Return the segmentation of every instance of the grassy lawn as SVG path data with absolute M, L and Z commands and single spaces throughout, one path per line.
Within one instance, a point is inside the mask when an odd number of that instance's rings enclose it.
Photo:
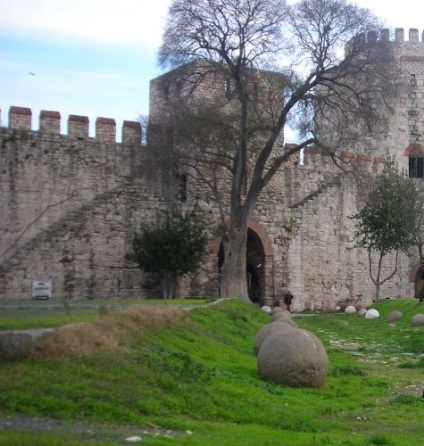
M 271 318 L 256 307 L 236 300 L 231 300 L 206 308 L 196 308 L 187 313 L 176 305 L 145 307 L 128 305 L 122 311 L 93 309 L 92 323 L 65 327 L 44 338 L 33 351 L 14 357 L 2 358 L 0 365 L 0 418 L 24 415 L 62 421 L 67 426 L 44 432 L 4 429 L 0 431 L 0 444 L 27 445 L 123 444 L 126 437 L 140 436 L 144 445 L 282 445 L 286 446 L 345 445 L 423 445 L 424 432 L 423 415 L 424 327 L 413 328 L 410 323 L 412 315 L 424 312 L 424 305 L 414 300 L 385 301 L 375 306 L 382 316 L 375 321 L 355 315 L 333 314 L 294 318 L 297 325 L 314 333 L 321 339 L 328 352 L 330 364 L 325 386 L 321 389 L 295 389 L 264 381 L 257 375 L 253 344 L 255 335 Z M 403 313 L 403 318 L 391 324 L 387 322 L 387 313 L 396 309 Z M 1 317 L 2 326 L 13 325 L 7 317 Z M 74 428 L 81 421 L 86 425 L 81 429 Z M 79 321 L 80 313 L 75 313 L 73 321 Z
M 147 305 L 152 306 L 201 306 L 214 301 L 212 298 L 187 299 L 181 299 L 165 300 L 161 299 L 155 300 L 151 299 L 147 300 L 129 300 L 121 299 L 96 301 L 98 300 L 39 300 L 17 301 L 9 300 L 7 303 L 0 306 L 0 331 L 58 327 L 67 324 L 79 322 L 89 322 L 117 310 L 121 311 L 131 306 L 143 306 Z

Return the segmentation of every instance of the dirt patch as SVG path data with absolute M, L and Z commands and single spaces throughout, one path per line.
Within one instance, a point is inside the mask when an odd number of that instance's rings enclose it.
M 165 438 L 173 438 L 183 435 L 192 435 L 191 431 L 181 432 L 168 429 L 163 429 L 157 426 L 152 425 L 142 428 L 130 425 L 124 426 L 116 426 L 105 424 L 88 423 L 81 421 L 66 421 L 43 417 L 33 417 L 26 415 L 14 415 L 10 416 L 0 416 L 0 430 L 15 430 L 31 432 L 58 432 L 64 435 L 69 434 L 75 435 L 82 439 L 89 440 L 91 439 L 109 441 L 115 440 L 133 442 L 143 441 L 141 439 L 151 436 L 161 436 Z

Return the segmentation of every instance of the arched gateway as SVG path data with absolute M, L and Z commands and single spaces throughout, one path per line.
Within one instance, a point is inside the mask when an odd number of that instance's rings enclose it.
M 255 221 L 251 220 L 248 226 L 246 261 L 246 269 L 247 283 L 249 298 L 253 303 L 263 304 L 267 303 L 270 297 L 273 297 L 272 292 L 269 294 L 273 287 L 273 283 L 267 283 L 273 280 L 273 275 L 269 273 L 273 271 L 273 265 L 272 246 L 270 240 L 263 227 Z M 224 256 L 222 240 L 217 238 L 212 244 L 211 253 L 217 255 L 218 259 L 218 269 L 220 270 L 224 260 Z
M 420 302 L 424 300 L 424 280 L 422 277 L 421 272 L 422 272 L 421 268 L 421 264 L 420 260 L 417 260 L 411 270 L 409 276 L 409 282 L 414 284 L 414 296 L 415 298 L 420 300 Z

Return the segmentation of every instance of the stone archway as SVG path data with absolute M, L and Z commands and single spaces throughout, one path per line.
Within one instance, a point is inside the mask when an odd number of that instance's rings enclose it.
M 249 298 L 253 303 L 263 304 L 266 299 L 266 291 L 267 287 L 266 280 L 266 264 L 267 258 L 272 260 L 271 249 L 271 243 L 263 228 L 256 221 L 251 221 L 248 228 L 247 241 L 246 264 L 247 282 Z M 220 271 L 224 258 L 222 240 L 219 238 L 214 241 L 211 247 L 211 252 L 217 254 L 218 258 L 218 270 Z
M 424 281 L 422 277 L 421 276 L 421 263 L 418 259 L 415 264 L 411 270 L 409 276 L 409 283 L 413 282 L 414 284 L 414 297 L 420 301 L 420 302 L 424 300 Z
M 417 144 L 411 144 L 404 150 L 404 155 L 408 157 L 408 162 L 409 176 L 413 178 L 424 178 L 424 146 Z
M 255 303 L 259 303 L 263 301 L 265 289 L 265 277 L 264 273 L 265 265 L 265 254 L 263 245 L 261 240 L 257 233 L 250 228 L 248 229 L 247 246 L 247 251 L 246 266 L 248 290 L 250 300 Z

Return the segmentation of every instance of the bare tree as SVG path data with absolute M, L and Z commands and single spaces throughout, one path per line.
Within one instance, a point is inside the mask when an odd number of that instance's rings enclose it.
M 247 228 L 259 196 L 284 162 L 310 144 L 337 160 L 337 150 L 353 143 L 360 144 L 364 133 L 386 116 L 387 104 L 393 82 L 389 45 L 378 44 L 371 36 L 380 29 L 380 23 L 369 11 L 340 0 L 304 0 L 292 5 L 280 0 L 172 0 L 159 57 L 162 66 L 175 68 L 175 85 L 179 86 L 175 101 L 168 106 L 169 114 L 165 126 L 172 129 L 170 140 L 179 159 L 204 179 L 215 192 L 220 205 L 223 228 L 224 263 L 221 272 L 221 296 L 226 297 L 236 296 L 248 301 L 245 264 Z M 222 84 L 225 94 L 219 97 L 209 92 L 208 100 L 198 100 L 205 77 Z M 296 126 L 303 140 L 284 149 L 284 130 L 288 125 Z

